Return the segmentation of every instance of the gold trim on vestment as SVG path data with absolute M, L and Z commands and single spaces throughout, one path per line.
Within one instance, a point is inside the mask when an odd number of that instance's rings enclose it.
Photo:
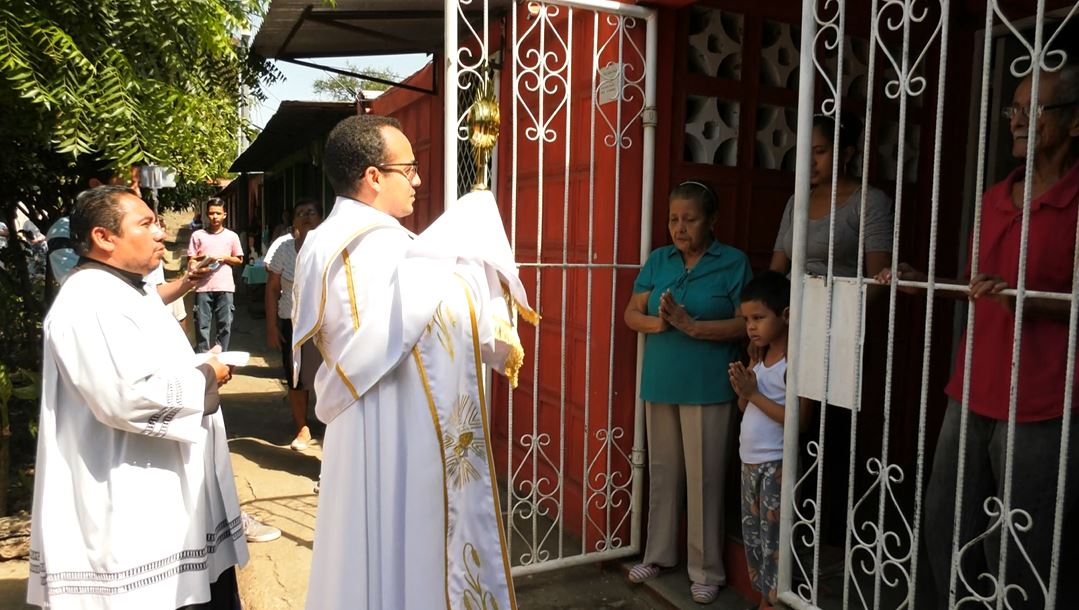
M 294 351 L 318 332 L 322 325 L 324 317 L 326 300 L 326 281 L 330 266 L 334 263 L 335 256 L 331 256 L 325 266 L 321 278 L 321 298 L 319 306 L 319 312 L 313 328 L 298 340 L 294 340 L 292 348 Z M 366 226 L 350 236 L 339 248 L 344 250 L 353 241 L 367 232 L 379 227 L 394 228 L 394 225 L 387 224 L 383 222 L 377 222 Z M 294 311 L 300 311 L 300 300 L 303 292 L 294 294 Z M 399 229 L 406 230 L 398 225 Z
M 467 587 L 462 593 L 463 604 L 466 610 L 472 609 L 481 610 L 500 610 L 494 594 L 484 588 L 481 578 L 483 563 L 482 559 L 474 544 L 466 543 L 462 549 L 462 562 L 465 567 L 465 582 Z M 473 573 L 473 564 L 477 571 Z
M 470 454 L 474 454 L 480 461 L 485 461 L 486 445 L 480 420 L 481 415 L 478 405 L 468 393 L 458 396 L 448 418 L 448 431 L 443 434 L 443 442 L 446 449 L 445 454 L 446 474 L 447 482 L 459 491 L 472 481 L 481 480 L 480 472 L 470 458 Z
M 515 310 L 524 320 L 533 326 L 537 326 L 541 319 L 540 315 L 537 311 L 533 310 L 526 306 L 523 306 L 511 297 L 512 303 Z
M 340 366 L 339 364 L 335 364 L 335 370 L 341 380 L 347 388 L 352 396 L 353 400 L 359 400 L 359 395 L 355 387 L 348 378 L 346 374 Z
M 435 434 L 440 446 L 439 456 L 442 462 L 443 494 L 444 522 L 443 520 L 444 538 L 444 581 L 446 605 L 447 610 L 451 610 L 448 579 L 449 569 L 448 506 L 448 491 L 446 481 L 446 466 L 445 447 L 443 443 L 443 435 L 435 401 L 430 386 L 428 377 L 418 347 L 414 345 L 412 349 L 412 353 L 419 372 L 428 404 L 429 410 L 435 430 Z
M 449 355 L 451 359 L 455 359 L 455 349 L 451 329 L 457 327 L 457 320 L 449 309 L 443 303 L 438 306 L 433 317 L 432 322 L 428 325 L 428 329 L 434 333 L 439 342 Z
M 503 297 L 507 305 L 507 313 L 510 318 L 516 313 L 526 320 L 525 321 L 536 327 L 542 318 L 538 312 L 530 308 L 526 305 L 522 305 L 514 299 L 507 283 L 503 279 L 500 283 L 503 293 Z
M 354 281 L 347 246 L 342 252 L 342 258 L 345 274 L 352 322 L 354 330 L 358 330 L 360 323 L 356 298 Z
M 465 279 L 458 275 L 457 279 L 461 282 L 469 308 L 477 385 L 481 414 L 481 421 L 483 426 L 492 491 L 494 513 L 498 531 L 505 575 L 507 584 L 511 609 L 517 610 L 514 587 L 510 569 L 510 562 L 507 551 L 506 538 L 501 517 L 501 507 L 496 479 L 496 471 L 494 462 L 488 423 L 488 414 L 486 403 L 478 336 L 478 328 L 474 305 L 471 294 L 471 290 Z
M 503 374 L 508 380 L 514 390 L 518 385 L 519 371 L 523 364 L 525 353 L 518 335 L 511 322 L 493 315 L 495 340 L 506 344 L 509 350 L 503 367 Z

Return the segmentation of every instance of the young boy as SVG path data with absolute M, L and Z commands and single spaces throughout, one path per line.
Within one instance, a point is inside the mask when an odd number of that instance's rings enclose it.
M 740 362 L 732 362 L 728 368 L 731 384 L 738 397 L 738 407 L 744 413 L 741 425 L 739 453 L 742 463 L 742 528 L 750 579 L 755 590 L 761 593 L 760 609 L 767 608 L 777 600 L 777 573 L 778 569 L 784 409 L 785 405 L 790 284 L 785 275 L 771 270 L 758 275 L 745 286 L 741 294 L 740 312 L 745 319 L 749 341 L 760 350 L 762 361 L 751 361 L 748 368 Z M 809 414 L 809 401 L 801 400 L 799 413 L 800 427 L 805 427 Z
M 223 351 L 228 349 L 233 318 L 235 285 L 231 267 L 243 264 L 243 253 L 238 234 L 224 227 L 226 216 L 224 201 L 212 197 L 206 204 L 207 228 L 195 231 L 191 236 L 188 247 L 189 266 L 212 265 L 216 261 L 217 265 L 209 279 L 196 289 L 195 321 L 196 351 L 200 353 L 210 351 L 209 336 L 212 318 L 216 318 L 216 343 Z

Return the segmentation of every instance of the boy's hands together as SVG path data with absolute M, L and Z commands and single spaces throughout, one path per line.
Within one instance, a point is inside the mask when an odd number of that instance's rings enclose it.
M 731 385 L 737 395 L 744 400 L 749 400 L 759 391 L 756 376 L 754 372 L 739 361 L 736 361 L 729 364 L 729 377 Z

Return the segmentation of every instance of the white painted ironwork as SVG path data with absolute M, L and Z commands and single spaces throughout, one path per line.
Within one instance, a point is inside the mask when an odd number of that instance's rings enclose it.
M 473 103 L 483 88 L 484 83 L 496 84 L 496 68 L 491 59 L 493 51 L 490 45 L 491 22 L 489 0 L 457 0 L 455 9 L 460 36 L 453 54 L 456 71 L 452 78 L 447 76 L 447 84 L 456 82 L 456 122 L 447 120 L 447 125 L 456 125 L 455 143 L 457 152 L 456 174 L 453 183 L 446 181 L 446 192 L 454 199 L 470 191 L 482 169 L 478 167 L 470 143 L 469 121 Z M 498 96 L 497 89 L 493 89 L 496 100 Z M 467 11 L 472 8 L 471 16 Z M 456 191 L 450 186 L 455 185 Z
M 443 56 L 445 83 L 443 90 L 444 103 L 443 108 L 444 115 L 443 136 L 443 160 L 444 208 L 448 208 L 458 198 L 455 189 L 450 186 L 457 184 L 458 164 L 457 134 L 458 94 L 459 51 L 458 18 L 461 0 L 444 0 L 443 33 L 444 37 Z
M 507 35 L 501 53 L 501 79 L 508 79 L 509 110 L 503 102 L 502 147 L 510 146 L 510 162 L 495 179 L 508 184 L 510 217 L 505 220 L 518 262 L 536 277 L 529 296 L 538 307 L 544 305 L 544 290 L 560 289 L 563 298 L 559 308 L 557 341 L 549 328 L 533 330 L 523 382 L 531 384 L 531 404 L 525 404 L 510 391 L 505 473 L 499 473 L 510 557 L 514 576 L 639 553 L 644 440 L 643 405 L 634 399 L 633 430 L 616 423 L 613 392 L 616 324 L 621 331 L 621 308 L 617 302 L 618 272 L 638 268 L 650 251 L 653 183 L 657 22 L 654 10 L 607 0 L 556 0 L 549 2 L 513 2 L 507 8 L 503 30 Z M 488 60 L 492 55 L 488 1 L 483 1 L 482 21 L 469 22 L 463 9 L 475 0 L 447 0 L 447 15 L 457 14 L 462 36 L 447 25 L 447 90 L 458 96 L 487 75 Z M 567 324 L 570 281 L 583 273 L 585 288 L 585 359 L 572 359 Z M 562 353 L 558 377 L 557 428 L 541 416 L 540 353 Z M 456 142 L 467 138 L 466 117 L 446 99 L 446 174 L 447 200 L 461 165 Z M 619 219 L 628 204 L 641 221 L 641 248 L 619 253 Z M 584 379 L 583 430 L 570 427 L 567 397 L 569 375 Z M 640 192 L 621 192 L 622 158 L 630 153 L 644 171 Z M 580 233 L 581 209 L 587 207 L 587 255 L 570 252 L 571 235 Z M 593 342 L 593 317 L 607 319 L 607 345 Z M 609 287 L 609 305 L 593 316 L 593 296 Z M 593 237 L 613 234 L 613 251 L 598 253 Z M 600 203 L 596 183 L 617 185 L 613 199 Z M 614 159 L 613 172 L 597 173 L 597 154 Z M 535 235 L 522 236 L 520 215 L 535 219 Z M 593 370 L 592 350 L 606 354 L 606 370 Z M 570 463 L 567 443 L 581 444 L 581 462 Z M 570 183 L 586 172 L 587 200 Z M 520 194 L 522 175 L 536 182 L 526 198 Z M 593 387 L 611 388 L 605 401 L 593 400 Z M 586 115 L 575 109 L 573 100 L 590 99 Z M 567 494 L 571 483 L 580 500 L 571 506 Z M 573 89 L 589 75 L 590 91 Z M 586 44 L 592 52 L 580 56 Z
M 941 583 L 949 608 L 1012 608 L 1021 601 L 1034 607 L 1058 608 L 1058 589 L 1064 512 L 1066 476 L 1079 316 L 1079 249 L 1073 264 L 1071 293 L 1027 289 L 1027 258 L 1038 113 L 1031 113 L 1028 125 L 1017 286 L 1004 291 L 1015 303 L 1008 418 L 1001 493 L 972 506 L 963 506 L 971 377 L 971 357 L 963 368 L 956 499 L 951 532 L 925 532 L 923 520 L 926 459 L 927 413 L 929 406 L 930 347 L 934 334 L 934 305 L 942 294 L 969 294 L 968 285 L 937 279 L 942 144 L 947 87 L 951 3 L 947 0 L 872 0 L 870 8 L 870 38 L 866 76 L 857 281 L 868 287 L 878 282 L 864 276 L 865 223 L 873 126 L 887 119 L 874 115 L 874 101 L 886 100 L 897 108 L 896 151 L 890 167 L 877 168 L 878 174 L 894 178 L 895 211 L 891 260 L 899 263 L 904 190 L 910 187 L 911 144 L 903 135 L 917 132 L 912 112 L 933 107 L 933 142 L 920 153 L 932 153 L 929 227 L 928 267 L 925 280 L 893 280 L 887 290 L 888 320 L 881 430 L 859 430 L 859 408 L 851 410 L 850 447 L 841 599 L 823 593 L 821 518 L 828 407 L 821 407 L 820 424 L 807 445 L 808 462 L 799 465 L 798 368 L 806 365 L 793 358 L 789 365 L 781 515 L 779 589 L 781 601 L 794 608 L 915 608 L 920 589 L 932 576 L 919 563 L 918 542 L 929 536 L 949 536 L 952 542 L 950 583 Z M 803 0 L 797 146 L 789 354 L 800 354 L 801 325 L 831 323 L 838 162 L 833 165 L 828 262 L 823 321 L 802 318 L 806 297 L 804 268 L 810 188 L 810 146 L 815 112 L 835 118 L 833 158 L 840 159 L 840 112 L 850 91 L 845 66 L 848 3 L 844 0 Z M 1055 511 L 1052 522 L 1035 523 L 1030 513 L 1016 506 L 1012 482 L 1025 474 L 1015 471 L 1020 345 L 1028 299 L 1070 302 L 1067 361 L 1059 458 L 1056 465 Z M 977 275 L 982 197 L 986 189 L 990 120 L 1001 108 L 991 108 L 993 36 L 1007 36 L 1024 49 L 1006 65 L 1011 78 L 1032 80 L 1031 109 L 1037 106 L 1041 77 L 1060 70 L 1069 58 L 1051 46 L 1079 12 L 1079 1 L 1054 13 L 1055 22 L 1048 21 L 1044 0 L 1030 3 L 1029 29 L 1017 25 L 996 0 L 989 0 L 985 12 L 983 47 L 974 50 L 973 64 L 983 69 L 974 76 L 978 141 L 971 206 L 972 212 L 970 275 Z M 924 289 L 924 323 L 915 462 L 910 473 L 890 455 L 892 413 L 913 411 L 893 404 L 892 384 L 899 374 L 895 357 L 897 297 L 900 288 Z M 1026 549 L 1022 534 L 1036 528 L 1053 531 L 1051 559 L 1042 573 Z M 969 574 L 961 566 L 963 557 L 992 544 L 999 560 L 993 570 Z M 987 516 L 985 529 L 964 540 L 959 532 L 960 516 L 974 512 Z M 1034 576 L 1034 590 L 1025 589 L 1006 568 L 1013 553 Z M 856 405 L 861 402 L 862 346 L 867 330 L 859 321 L 855 349 Z M 881 452 L 860 462 L 856 445 L 860 436 L 881 434 Z M 828 360 L 833 333 L 826 331 L 821 370 L 825 397 L 830 382 Z M 924 75 L 927 63 L 935 64 L 938 79 L 932 92 Z M 974 328 L 974 307 L 966 310 L 966 328 Z M 869 482 L 864 490 L 855 490 L 859 472 Z M 974 334 L 967 334 L 965 351 L 972 355 Z M 823 99 L 814 99 L 815 89 L 823 92 Z M 1071 226 L 1060 237 L 1071 239 Z M 1007 3 L 1013 13 L 1017 3 Z

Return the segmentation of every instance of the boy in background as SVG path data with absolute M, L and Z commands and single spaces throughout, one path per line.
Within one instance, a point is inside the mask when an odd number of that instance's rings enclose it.
M 243 251 L 238 235 L 223 226 L 227 216 L 224 202 L 217 198 L 210 198 L 206 205 L 207 228 L 195 231 L 191 236 L 188 247 L 189 265 L 194 268 L 204 265 L 212 267 L 216 265 L 209 279 L 196 289 L 195 321 L 196 353 L 208 352 L 211 347 L 209 340 L 211 320 L 216 319 L 216 344 L 224 351 L 228 349 L 234 312 L 234 300 L 235 284 L 231 267 L 243 265 Z

